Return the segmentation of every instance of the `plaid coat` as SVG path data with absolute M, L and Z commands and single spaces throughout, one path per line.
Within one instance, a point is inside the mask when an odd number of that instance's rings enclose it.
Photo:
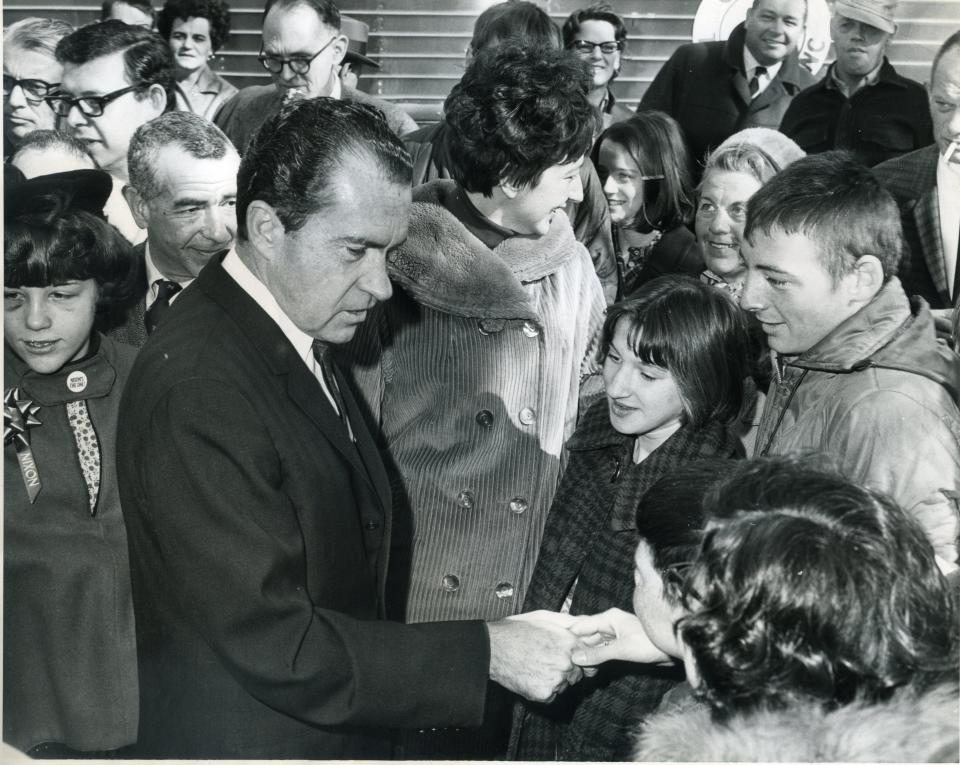
M 742 445 L 719 422 L 711 422 L 698 431 L 685 425 L 638 465 L 632 462 L 633 438 L 612 430 L 605 400 L 591 406 L 568 445 L 570 461 L 552 505 L 538 559 L 523 610 L 546 609 L 558 611 L 576 581 L 571 610 L 575 614 L 595 613 L 613 607 L 632 610 L 633 558 L 639 535 L 634 514 L 644 494 L 658 479 L 682 463 L 697 459 L 742 456 Z M 549 705 L 525 703 L 516 712 L 510 753 L 519 759 L 609 760 L 628 756 L 634 730 L 642 718 L 656 709 L 664 693 L 685 678 L 681 669 L 615 663 L 604 665 L 596 677 L 583 680 Z
M 934 309 L 950 308 L 953 304 L 947 279 L 940 227 L 939 206 L 936 185 L 939 150 L 936 143 L 878 165 L 874 170 L 877 177 L 895 197 L 900 208 L 905 244 L 899 267 L 899 275 L 907 296 L 919 295 Z

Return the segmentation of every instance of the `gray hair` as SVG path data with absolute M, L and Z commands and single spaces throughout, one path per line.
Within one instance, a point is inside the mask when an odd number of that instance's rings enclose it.
M 51 18 L 29 17 L 13 23 L 6 28 L 3 35 L 3 45 L 5 49 L 15 47 L 25 50 L 31 50 L 41 52 L 53 58 L 55 57 L 55 50 L 58 42 L 65 37 L 73 32 L 74 28 L 66 22 L 58 19 Z
M 128 150 L 128 171 L 130 184 L 146 200 L 153 199 L 163 191 L 156 179 L 156 161 L 160 150 L 168 146 L 177 146 L 196 159 L 221 159 L 235 149 L 227 136 L 211 122 L 191 112 L 172 111 L 144 124 L 133 134 Z

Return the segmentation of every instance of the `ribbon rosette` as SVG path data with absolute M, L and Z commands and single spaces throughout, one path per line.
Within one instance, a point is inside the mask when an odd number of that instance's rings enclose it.
M 40 409 L 31 400 L 21 398 L 20 389 L 9 389 L 4 395 L 4 446 L 14 444 L 22 475 L 30 503 L 33 504 L 42 487 L 39 475 L 30 445 L 29 436 L 29 429 L 42 424 L 36 416 Z

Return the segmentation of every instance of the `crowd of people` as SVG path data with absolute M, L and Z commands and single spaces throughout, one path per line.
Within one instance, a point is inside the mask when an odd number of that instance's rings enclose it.
M 57 19 L 25 18 L 4 29 L 4 481 L 3 742 L 35 758 L 468 759 L 698 761 L 957 761 L 960 756 L 960 30 L 939 45 L 926 89 L 896 72 L 884 53 L 896 30 L 897 0 L 835 0 L 830 28 L 837 57 L 818 81 L 799 61 L 807 0 L 755 0 L 727 41 L 679 45 L 632 112 L 613 96 L 629 41 L 625 24 L 609 4 L 579 8 L 560 27 L 534 2 L 495 3 L 477 17 L 462 79 L 449 92 L 441 122 L 421 127 L 398 107 L 356 88 L 359 67 L 377 65 L 352 45 L 364 32 L 329 0 L 266 0 L 259 60 L 273 83 L 238 89 L 208 66 L 231 32 L 225 0 L 106 0 L 101 21 L 75 29 Z

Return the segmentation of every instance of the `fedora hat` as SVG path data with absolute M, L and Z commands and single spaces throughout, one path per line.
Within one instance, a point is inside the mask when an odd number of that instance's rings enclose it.
M 348 38 L 348 48 L 343 60 L 344 63 L 359 64 L 380 68 L 380 63 L 366 56 L 369 28 L 367 24 L 349 16 L 341 15 L 341 33 Z

